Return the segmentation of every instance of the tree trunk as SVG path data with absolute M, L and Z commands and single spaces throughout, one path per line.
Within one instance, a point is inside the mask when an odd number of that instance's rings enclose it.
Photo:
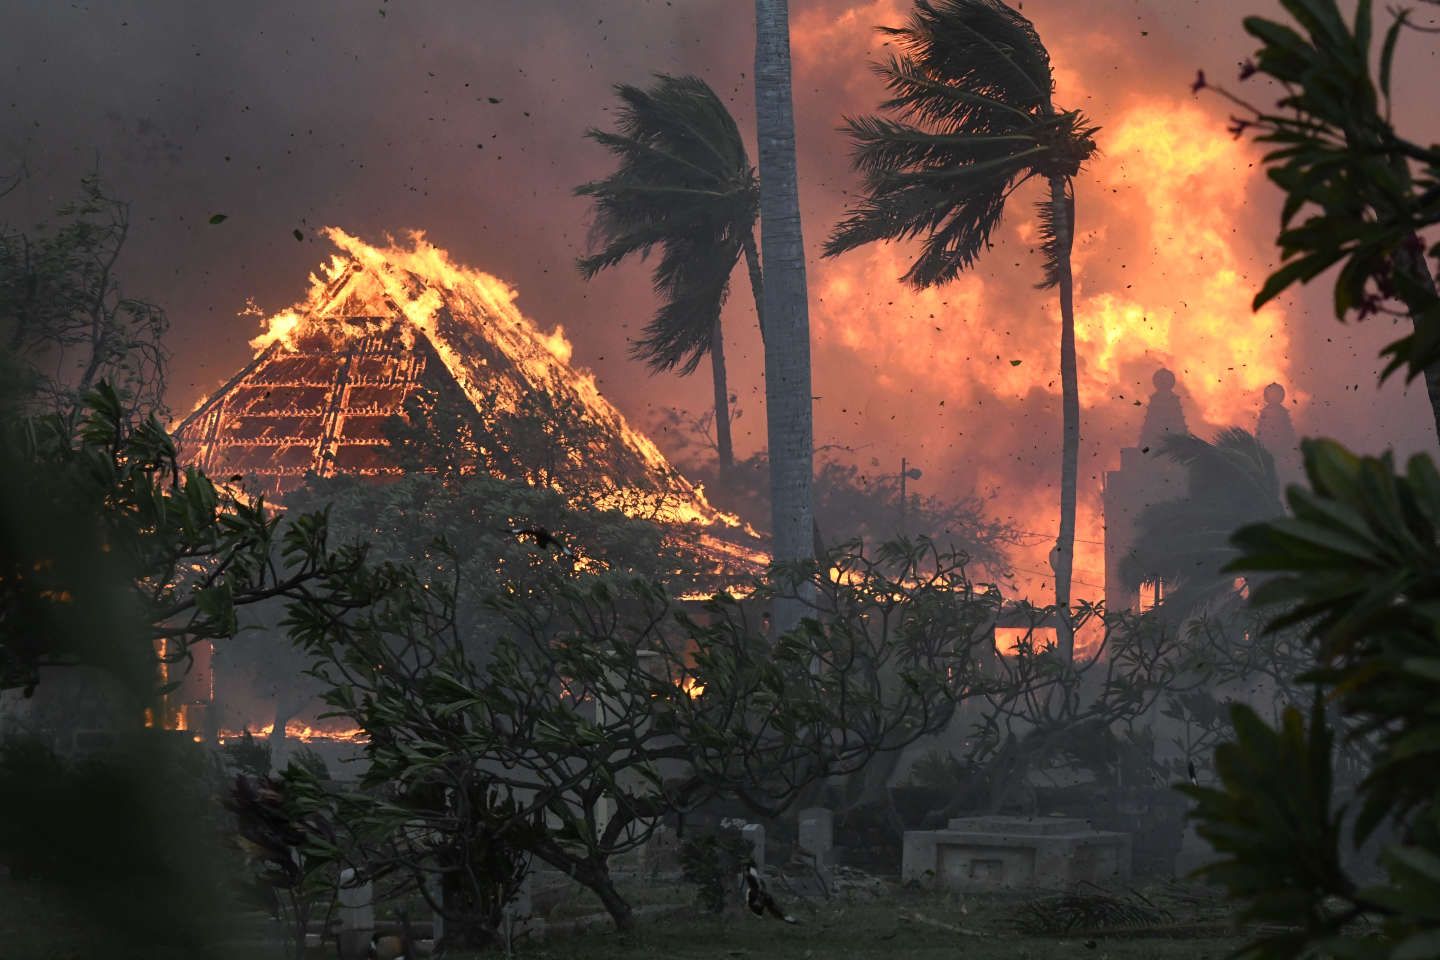
M 1070 605 L 1075 533 L 1080 413 L 1073 305 L 1073 280 L 1070 263 L 1074 234 L 1074 202 L 1065 177 L 1051 177 L 1050 181 L 1052 210 L 1059 248 L 1059 289 L 1062 323 L 1060 359 L 1062 391 L 1062 442 L 1059 531 L 1052 559 L 1055 582 L 1055 595 L 1059 619 L 1058 636 L 1061 655 L 1068 664 L 1074 658 L 1074 634 Z
M 725 362 L 722 326 L 718 315 L 713 328 L 710 355 L 711 359 L 715 409 L 715 425 L 720 479 L 723 486 L 728 485 L 734 470 L 734 457 L 732 441 L 727 379 Z
M 477 900 L 474 892 L 462 877 L 460 869 L 449 869 L 442 874 L 441 889 L 441 913 L 444 925 L 442 943 L 448 949 L 453 948 L 463 950 L 483 950 L 495 944 L 498 938 L 494 922 Z
M 581 868 L 576 871 L 575 879 L 596 894 L 614 922 L 618 931 L 629 932 L 635 929 L 635 921 L 632 907 L 620 896 L 606 867 L 602 864 L 597 866 Z
M 764 283 L 761 265 L 752 230 L 742 237 L 742 247 L 744 252 L 752 293 L 755 303 L 758 326 L 763 346 L 766 342 L 765 337 L 764 306 Z M 813 499 L 812 501 L 812 535 L 814 556 L 818 558 L 824 555 L 826 547 L 818 522 L 818 517 L 814 516 Z
M 791 78 L 787 0 L 756 0 L 756 62 L 755 71 L 764 290 L 762 313 L 766 330 L 765 363 L 768 441 L 772 500 L 773 558 L 778 562 L 802 561 L 814 557 L 814 525 L 812 509 L 813 438 L 807 286 L 799 204 Z M 771 616 L 776 637 L 797 625 L 805 609 L 801 599 L 777 602 Z

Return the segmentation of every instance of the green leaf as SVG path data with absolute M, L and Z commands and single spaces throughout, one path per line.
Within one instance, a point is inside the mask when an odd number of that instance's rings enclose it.
M 1340 260 L 1345 252 L 1337 247 L 1314 252 L 1286 264 L 1270 276 L 1252 301 L 1252 310 L 1257 311 L 1296 282 L 1306 283 Z
M 1379 85 L 1387 101 L 1390 96 L 1391 75 L 1392 71 L 1394 54 L 1400 33 L 1408 18 L 1410 12 L 1403 9 L 1397 12 L 1391 25 L 1387 31 L 1383 43 L 1379 66 Z

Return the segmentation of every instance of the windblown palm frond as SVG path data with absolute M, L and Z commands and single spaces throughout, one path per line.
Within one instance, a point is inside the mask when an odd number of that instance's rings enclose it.
M 1043 281 L 1036 285 L 1040 290 L 1056 287 L 1061 281 L 1063 259 L 1066 255 L 1066 245 L 1059 232 L 1062 225 L 1057 221 L 1055 204 L 1050 197 L 1037 202 L 1036 206 L 1038 230 L 1042 259 Z M 1064 199 L 1067 226 L 1074 223 L 1074 198 L 1073 185 L 1066 182 Z
M 1031 22 L 999 0 L 920 0 L 905 27 L 881 29 L 882 33 L 899 39 L 903 54 L 878 68 L 895 97 L 882 105 L 943 125 L 957 121 L 952 101 L 936 84 L 988 101 L 970 103 L 976 133 L 1005 125 L 1005 115 L 1021 118 L 1049 112 L 1053 84 L 1048 53 Z M 908 68 L 923 65 L 923 71 Z
M 1071 177 L 1094 151 L 1095 128 L 1078 112 L 1056 112 L 1051 102 L 1052 81 L 1048 54 L 1030 22 L 998 0 L 920 0 L 906 27 L 882 29 L 897 40 L 900 52 L 875 66 L 893 96 L 881 105 L 902 119 L 875 117 L 846 118 L 843 129 L 854 141 L 853 163 L 864 179 L 864 198 L 835 229 L 824 248 L 829 257 L 877 240 L 923 239 L 921 253 L 903 279 L 920 288 L 947 282 L 974 264 L 1000 222 L 1008 195 L 1032 177 Z M 1054 235 L 1052 217 L 1041 217 L 1047 286 L 1057 282 L 1062 244 Z
M 657 75 L 650 89 L 621 84 L 615 88 L 621 101 L 616 132 L 591 129 L 587 135 L 608 149 L 620 163 L 612 176 L 577 187 L 576 194 L 593 198 L 595 217 L 590 233 L 591 254 L 579 259 L 577 266 L 587 278 L 636 254 L 645 259 L 657 245 L 664 252 L 653 272 L 653 285 L 663 303 L 631 349 L 654 369 L 692 373 L 711 348 L 714 327 L 727 294 L 729 277 L 758 213 L 758 185 L 735 120 L 710 87 L 697 77 Z
M 1168 586 L 1164 606 L 1170 618 L 1178 620 L 1201 605 L 1228 594 L 1234 578 L 1220 571 L 1239 554 L 1229 539 L 1238 528 L 1284 515 L 1279 481 L 1272 455 L 1247 430 L 1232 428 L 1220 432 L 1213 443 L 1192 435 L 1171 435 L 1159 451 L 1187 468 L 1187 493 L 1183 498 L 1149 506 L 1137 517 L 1134 549 L 1120 564 L 1120 574 L 1129 589 L 1160 580 Z

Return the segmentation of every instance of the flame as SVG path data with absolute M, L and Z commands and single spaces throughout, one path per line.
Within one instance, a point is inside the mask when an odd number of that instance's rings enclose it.
M 692 699 L 696 699 L 703 695 L 705 688 L 704 683 L 694 676 L 688 674 L 681 678 L 679 685 L 682 691 Z
M 1232 424 L 1253 428 L 1264 386 L 1280 381 L 1301 406 L 1309 396 L 1294 385 L 1287 314 L 1277 302 L 1255 313 L 1249 304 L 1265 272 L 1265 237 L 1240 234 L 1264 180 L 1254 145 L 1232 139 L 1213 115 L 1189 101 L 1152 96 L 1104 118 L 1103 153 L 1077 180 L 1078 233 L 1072 257 L 1082 419 L 1081 468 L 1072 597 L 1099 599 L 1105 591 L 1099 473 L 1116 465 L 1119 447 L 1136 443 L 1153 372 L 1164 365 L 1177 374 L 1190 429 L 1197 433 Z M 1054 601 L 1048 557 L 1058 525 L 1060 380 L 1057 374 L 1060 314 L 1054 291 L 1035 291 L 1037 223 L 1024 199 L 1017 198 L 999 235 L 1000 243 L 975 270 L 940 288 L 915 291 L 898 282 L 916 253 L 910 245 L 877 245 L 816 265 L 816 338 L 841 355 L 838 369 L 815 392 L 827 395 L 850 393 L 832 381 L 865 376 L 881 404 L 900 396 L 908 417 L 935 410 L 932 430 L 920 435 L 955 469 L 959 482 L 992 497 L 992 510 L 1026 532 L 1030 543 L 1016 553 L 1014 593 L 1040 604 Z M 1025 423 L 1024 445 L 1009 431 Z M 827 35 L 822 28 L 807 41 L 813 45 Z
M 298 337 L 317 332 L 333 336 L 339 326 L 332 321 L 362 317 L 403 318 L 412 331 L 427 338 L 461 389 L 477 406 L 489 402 L 481 387 L 498 390 L 497 402 L 513 411 L 526 391 L 538 389 L 573 398 L 591 421 L 604 427 L 640 459 L 657 488 L 653 491 L 617 490 L 596 505 L 668 523 L 737 529 L 753 538 L 759 536 L 735 516 L 712 507 L 703 491 L 683 479 L 649 438 L 631 426 L 624 416 L 599 393 L 594 373 L 570 366 L 573 349 L 560 326 L 546 334 L 515 307 L 516 290 L 497 278 L 454 262 L 446 252 L 427 241 L 422 231 L 410 232 L 407 246 L 392 240 L 377 247 L 332 226 L 321 231 L 342 251 L 312 276 L 306 300 L 267 318 L 263 332 L 250 342 L 257 352 L 273 348 L 295 350 Z M 471 333 L 497 348 L 519 371 L 520 377 L 495 376 L 484 357 L 475 356 L 462 342 Z M 739 549 L 753 558 L 759 551 Z
M 1059 643 L 1056 627 L 1036 626 L 1038 627 L 996 627 L 994 631 L 994 648 L 1003 656 L 1016 656 L 1027 642 L 1033 651 L 1038 652 Z M 1077 649 L 1080 644 L 1077 637 Z
M 1191 411 L 1211 424 L 1252 422 L 1257 396 L 1269 383 L 1290 380 L 1290 335 L 1283 308 L 1273 302 L 1256 313 L 1250 305 L 1261 274 L 1246 271 L 1246 247 L 1237 238 L 1235 225 L 1243 221 L 1254 186 L 1263 182 L 1252 145 L 1237 141 L 1214 124 L 1209 114 L 1191 102 L 1158 99 L 1130 108 L 1107 133 L 1106 155 L 1096 164 L 1095 178 L 1103 186 L 1128 194 L 1122 220 L 1135 229 L 1131 241 L 1158 249 L 1157 269 L 1132 277 L 1123 288 L 1082 292 L 1077 309 L 1077 341 L 1088 375 L 1083 389 L 1095 396 L 1116 383 L 1125 363 L 1152 357 L 1175 368 L 1191 398 Z M 1076 246 L 1076 275 L 1084 287 L 1112 286 L 1105 278 L 1089 282 L 1090 265 L 1105 254 L 1116 228 L 1109 224 Z
M 265 331 L 249 341 L 249 345 L 258 352 L 276 343 L 281 343 L 289 349 L 295 350 L 294 336 L 301 323 L 301 317 L 294 309 L 281 312 L 263 321 L 266 325 Z M 339 266 L 339 257 L 332 259 L 332 268 Z M 312 284 L 316 282 L 316 278 L 312 273 L 311 280 Z
M 368 736 L 361 728 L 319 729 L 298 721 L 290 721 L 285 728 L 285 737 L 306 743 L 319 742 L 333 742 L 363 744 L 368 740 Z M 274 726 L 273 722 L 253 728 L 248 727 L 243 730 L 224 729 L 218 732 L 217 741 L 222 744 L 243 739 L 247 731 L 254 739 L 261 740 L 269 738 L 273 732 Z

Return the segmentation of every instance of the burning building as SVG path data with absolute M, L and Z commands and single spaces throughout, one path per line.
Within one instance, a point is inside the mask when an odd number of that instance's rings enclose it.
M 544 455 L 564 462 L 543 464 L 519 436 L 502 428 L 475 439 L 481 461 L 512 464 L 512 478 L 541 482 L 568 494 L 567 479 L 584 474 L 589 480 L 591 506 L 617 508 L 687 533 L 686 540 L 716 565 L 734 573 L 753 572 L 767 561 L 759 535 L 734 516 L 717 509 L 598 390 L 593 375 L 571 366 L 569 345 L 560 329 L 546 335 L 514 306 L 514 292 L 497 278 L 458 265 L 416 233 L 408 246 L 375 247 L 332 227 L 325 233 L 343 251 L 312 277 L 307 299 L 269 319 L 251 361 L 180 423 L 175 434 L 186 458 L 214 477 L 237 476 L 251 479 L 255 490 L 281 499 L 312 475 L 356 474 L 381 480 L 404 472 L 387 429 L 418 398 L 462 408 L 474 422 L 495 423 L 497 414 L 513 414 L 527 407 L 553 416 L 543 437 Z M 567 423 L 577 426 L 580 438 L 562 436 Z
M 247 489 L 281 501 L 312 476 L 357 475 L 384 482 L 418 465 L 402 462 L 394 428 L 421 407 L 455 409 L 467 435 L 428 436 L 428 449 L 468 444 L 475 469 L 552 488 L 593 508 L 614 508 L 656 522 L 694 563 L 695 572 L 716 586 L 759 572 L 768 560 L 761 537 L 738 518 L 715 508 L 598 390 L 593 375 L 574 367 L 561 329 L 545 334 L 514 306 L 514 291 L 496 278 L 454 263 L 417 232 L 406 245 L 373 246 L 333 227 L 325 233 L 341 251 L 313 275 L 304 301 L 269 318 L 250 362 L 184 419 L 174 431 L 183 456 L 213 477 L 243 479 Z M 529 416 L 532 436 L 521 436 L 522 412 Z

